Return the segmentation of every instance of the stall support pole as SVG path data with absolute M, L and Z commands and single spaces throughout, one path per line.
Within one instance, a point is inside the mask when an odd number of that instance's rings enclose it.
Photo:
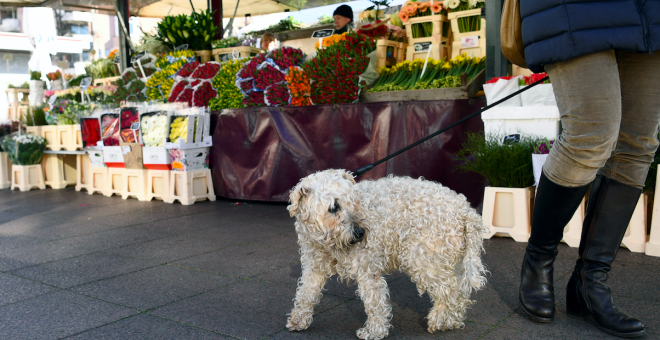
M 222 0 L 208 0 L 209 8 L 215 11 L 213 15 L 213 20 L 215 26 L 219 27 L 218 35 L 214 39 L 222 39 L 224 33 L 223 30 L 223 13 Z
M 118 29 L 119 35 L 119 50 L 121 57 L 121 70 L 125 70 L 126 68 L 130 66 L 131 52 L 131 48 L 129 45 L 123 30 L 120 26 Z M 117 0 L 117 9 L 120 14 L 123 18 L 128 30 L 130 30 L 129 20 L 129 0 Z M 126 33 L 130 35 L 130 31 Z M 119 22 L 116 24 L 121 25 Z M 128 39 L 130 39 L 129 35 Z
M 501 17 L 504 0 L 489 0 L 487 6 L 485 6 L 486 12 L 486 80 L 496 77 L 505 76 L 511 73 L 511 69 L 510 64 L 501 52 L 500 37 L 500 33 Z

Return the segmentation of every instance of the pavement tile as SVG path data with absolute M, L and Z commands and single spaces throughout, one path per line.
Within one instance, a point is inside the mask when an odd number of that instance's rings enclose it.
M 63 291 L 58 291 L 28 300 L 0 307 L 0 339 L 57 339 L 71 335 L 121 319 L 137 313 L 135 310 L 125 308 L 69 292 Z
M 134 244 L 118 248 L 111 249 L 105 252 L 109 253 L 161 263 L 167 263 L 217 250 L 228 246 L 213 240 L 209 240 L 194 238 L 183 235 L 176 235 L 174 236 L 151 241 Z
M 0 293 L 0 306 L 24 300 L 53 291 L 55 288 L 8 274 L 0 274 Z
M 240 243 L 254 243 L 262 238 L 274 237 L 280 232 L 277 228 L 267 224 L 248 221 L 243 221 L 234 223 L 192 232 L 186 233 L 187 236 L 208 240 L 213 240 L 224 245 L 232 245 Z M 273 247 L 278 246 L 278 244 L 272 244 Z M 261 242 L 265 243 L 269 242 Z
M 52 262 L 14 271 L 12 273 L 16 275 L 62 288 L 67 288 L 143 269 L 154 266 L 151 262 L 100 253 L 95 253 L 74 258 Z
M 67 338 L 67 340 L 84 340 L 88 339 L 101 340 L 132 339 L 149 340 L 180 340 L 184 339 L 207 340 L 212 340 L 233 339 L 221 335 L 154 316 L 142 314 L 121 320 L 117 322 L 87 331 L 72 337 Z
M 73 247 L 79 247 L 99 251 L 105 250 L 162 238 L 170 236 L 169 234 L 143 230 L 136 230 L 129 228 L 119 228 L 101 232 L 64 239 L 64 240 L 59 241 Z
M 155 310 L 149 313 L 170 319 L 235 337 L 246 339 L 261 339 L 285 328 L 286 316 L 291 310 L 296 287 L 288 288 L 250 281 L 245 281 L 187 299 Z M 319 313 L 340 304 L 345 300 L 332 296 L 325 296 L 315 310 Z
M 102 300 L 138 309 L 143 311 L 194 295 L 234 282 L 235 279 L 229 277 L 175 267 L 167 266 L 156 267 L 111 278 L 76 287 L 71 290 L 86 295 L 96 297 Z
M 648 299 L 660 303 L 660 296 L 658 293 L 657 286 L 660 279 L 660 268 L 650 265 L 645 265 L 632 262 L 627 263 L 615 261 L 609 275 L 607 282 L 615 296 L 626 297 L 636 299 Z M 638 274 L 643 272 L 643 276 Z M 636 279 L 631 280 L 632 276 Z
M 69 238 L 105 231 L 118 228 L 114 226 L 110 226 L 98 223 L 92 220 L 85 220 L 81 221 L 61 224 L 59 225 L 36 228 L 20 228 L 20 234 L 23 236 L 31 237 L 47 241 L 58 240 L 58 239 Z
M 296 233 L 292 231 L 280 233 L 273 235 L 264 237 L 250 241 L 248 243 L 252 244 L 275 247 L 282 248 L 292 249 L 296 250 L 300 248 L 297 242 L 298 241 L 298 237 Z
M 280 249 L 247 245 L 239 245 L 232 247 L 224 248 L 218 251 L 201 255 L 194 257 L 171 263 L 172 265 L 203 270 L 219 274 L 248 278 L 286 266 L 299 261 L 299 256 L 297 252 L 292 250 Z
M 9 271 L 45 263 L 92 253 L 94 250 L 74 246 L 62 241 L 54 241 L 50 242 L 37 242 L 15 247 L 0 248 L 0 270 L 5 271 Z

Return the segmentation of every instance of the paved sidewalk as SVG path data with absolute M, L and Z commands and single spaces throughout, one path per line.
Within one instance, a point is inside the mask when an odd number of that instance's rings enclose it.
M 357 339 L 354 332 L 367 320 L 362 305 L 355 297 L 355 287 L 333 281 L 329 284 L 309 330 L 292 334 L 284 328 L 286 315 L 290 311 L 300 270 L 295 231 L 284 204 L 244 203 L 236 206 L 233 201 L 201 202 L 188 206 L 93 196 L 67 189 L 20 192 L 0 189 L 0 339 Z M 611 339 L 592 325 L 565 315 L 564 291 L 577 251 L 562 244 L 556 267 L 558 315 L 552 324 L 536 324 L 523 317 L 517 303 L 519 268 L 525 245 L 504 237 L 485 241 L 486 252 L 484 259 L 492 275 L 485 289 L 473 296 L 478 301 L 469 312 L 465 329 L 435 334 L 427 334 L 425 316 L 431 305 L 428 296 L 419 297 L 413 284 L 403 275 L 388 276 L 394 315 L 389 339 Z M 647 327 L 647 339 L 660 339 L 660 259 L 620 249 L 610 280 L 619 307 L 642 319 Z

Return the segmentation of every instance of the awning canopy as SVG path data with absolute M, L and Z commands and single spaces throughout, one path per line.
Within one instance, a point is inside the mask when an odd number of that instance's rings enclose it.
M 286 10 L 294 11 L 346 2 L 346 0 L 240 0 L 238 9 L 235 17 L 242 17 L 248 14 L 253 16 L 284 12 Z M 76 11 L 96 11 L 108 14 L 115 14 L 112 0 L 0 0 L 0 6 L 25 7 L 46 7 Z M 129 0 L 129 9 L 132 16 L 162 18 L 168 15 L 187 14 L 193 13 L 189 0 Z M 223 18 L 232 18 L 238 0 L 223 0 Z M 207 9 L 207 0 L 191 0 L 196 11 Z

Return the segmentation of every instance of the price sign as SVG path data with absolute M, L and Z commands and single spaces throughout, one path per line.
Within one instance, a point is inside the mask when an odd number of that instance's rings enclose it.
M 462 37 L 461 40 L 461 47 L 464 48 L 468 48 L 477 47 L 479 43 L 479 36 L 475 35 L 475 36 Z
M 133 130 L 139 130 L 140 128 L 140 123 L 138 122 L 134 122 L 133 124 L 132 122 L 130 129 Z
M 519 134 L 510 134 L 512 135 L 508 135 L 503 138 L 503 144 L 508 145 L 515 143 L 517 143 L 520 141 L 521 135 Z
M 237 49 L 233 49 L 232 54 L 232 58 L 235 60 L 239 59 L 240 55 L 240 54 Z
M 91 85 L 92 81 L 92 77 L 86 77 L 81 80 L 81 91 L 83 92 Z
M 114 58 L 114 61 L 112 61 L 116 64 L 120 64 L 121 62 L 121 55 L 117 54 Z
M 431 42 L 423 42 L 421 43 L 414 43 L 414 48 L 415 52 L 421 52 L 426 51 L 430 49 L 432 44 Z
M 318 30 L 313 32 L 312 38 L 325 38 L 333 35 L 334 33 L 334 29 L 325 29 L 321 30 Z
M 187 50 L 189 49 L 188 44 L 185 44 L 175 47 L 174 51 L 182 51 Z
M 53 106 L 55 103 L 58 97 L 58 96 L 54 94 L 55 95 L 53 95 L 49 98 L 48 103 L 49 106 Z
M 146 51 L 144 51 L 137 54 L 131 58 L 131 63 L 134 63 L 142 59 L 146 56 Z

